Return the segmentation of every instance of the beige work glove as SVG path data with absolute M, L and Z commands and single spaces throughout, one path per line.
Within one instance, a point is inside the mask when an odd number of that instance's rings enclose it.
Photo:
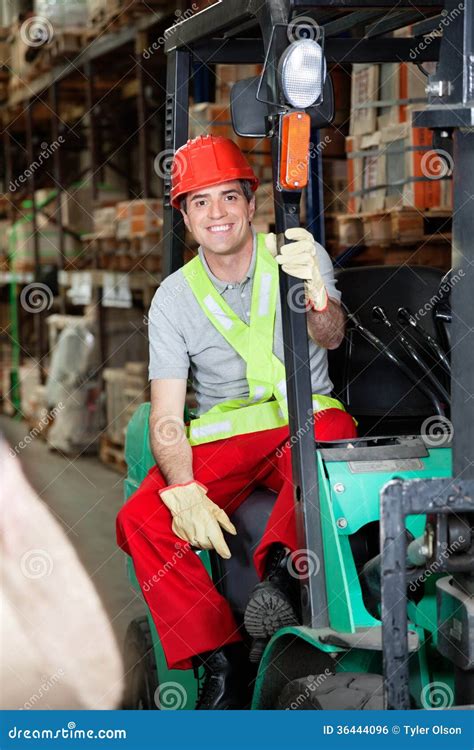
M 229 559 L 231 555 L 220 527 L 234 535 L 238 534 L 235 527 L 231 522 L 224 510 L 210 500 L 207 496 L 207 488 L 198 482 L 192 481 L 185 484 L 171 486 L 158 492 L 173 516 L 172 529 L 177 536 L 193 546 L 203 549 L 214 549 L 223 559 Z
M 322 311 L 326 309 L 328 302 L 328 295 L 319 268 L 316 243 L 311 233 L 301 227 L 294 227 L 286 230 L 285 237 L 294 241 L 289 244 L 282 245 L 279 256 L 277 252 L 276 234 L 272 233 L 267 234 L 265 238 L 265 246 L 287 274 L 303 280 L 304 282 L 307 302 L 313 310 Z

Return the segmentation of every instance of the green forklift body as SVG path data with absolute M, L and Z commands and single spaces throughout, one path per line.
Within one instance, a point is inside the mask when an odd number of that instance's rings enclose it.
M 124 498 L 126 502 L 138 488 L 150 470 L 156 464 L 151 449 L 149 435 L 150 402 L 142 404 L 137 408 L 129 422 L 126 433 L 125 450 L 125 458 L 128 469 L 127 476 L 124 481 Z M 193 670 L 177 670 L 168 668 L 163 650 L 153 619 L 148 610 L 147 617 L 151 632 L 160 688 L 154 702 L 159 706 L 160 698 L 166 701 L 166 688 L 170 687 L 170 694 L 173 694 L 173 686 L 181 686 L 179 705 L 180 709 L 194 709 L 197 700 L 198 684 Z M 127 556 L 127 571 L 129 579 L 136 590 L 141 591 L 131 558 Z M 210 576 L 211 574 L 211 565 L 208 551 L 202 551 L 198 553 Z
M 259 667 L 252 708 L 261 709 L 272 707 L 279 687 L 278 673 L 287 674 L 291 668 L 298 677 L 298 663 L 307 675 L 309 666 L 323 674 L 329 669 L 337 671 L 382 673 L 381 622 L 366 610 L 349 538 L 367 525 L 379 521 L 380 491 L 386 483 L 396 478 L 408 479 L 452 476 L 451 448 L 429 448 L 425 457 L 413 459 L 372 461 L 355 463 L 323 457 L 321 451 L 316 451 L 319 478 L 326 578 L 330 627 L 323 631 L 302 627 L 285 628 L 279 631 L 268 644 Z M 410 685 L 415 705 L 422 706 L 420 697 L 425 686 L 439 679 L 450 685 L 452 677 L 436 649 L 436 603 L 435 580 L 440 576 L 433 575 L 426 583 L 423 598 L 418 603 L 408 602 L 409 628 L 412 650 L 410 661 Z M 125 481 L 125 501 L 135 492 L 154 464 L 149 438 L 150 403 L 139 405 L 127 428 L 125 452 L 129 472 Z M 195 706 L 198 684 L 193 670 L 169 670 L 151 615 L 148 613 L 160 687 L 173 683 L 181 686 L 186 699 L 180 702 L 180 708 L 191 709 Z M 416 537 L 424 531 L 425 516 L 412 516 L 407 519 L 407 529 Z M 318 575 L 321 564 L 317 554 L 311 551 L 312 574 Z M 128 557 L 128 574 L 133 585 L 139 590 L 132 562 Z M 203 551 L 200 556 L 208 572 L 212 577 L 209 553 Z M 290 653 L 290 664 L 283 663 Z M 300 662 L 294 654 L 302 654 Z

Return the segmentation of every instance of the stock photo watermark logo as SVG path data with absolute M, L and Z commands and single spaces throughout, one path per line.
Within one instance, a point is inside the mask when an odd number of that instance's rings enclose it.
M 414 62 L 421 52 L 425 51 L 435 39 L 439 39 L 442 35 L 444 29 L 448 27 L 464 10 L 464 3 L 462 2 L 449 11 L 444 8 L 441 12 L 441 18 L 437 26 L 424 36 L 423 41 L 420 41 L 417 46 L 411 49 L 409 55 L 411 60 Z
M 421 693 L 421 702 L 424 709 L 443 709 L 450 708 L 454 702 L 454 693 L 450 686 L 443 682 L 439 681 L 435 681 L 428 684 L 424 687 Z
M 54 34 L 54 29 L 52 24 L 47 18 L 40 16 L 33 16 L 24 21 L 20 28 L 20 37 L 23 43 L 31 47 L 39 47 L 52 41 Z
M 278 449 L 275 454 L 277 458 L 281 458 L 289 449 L 299 441 L 304 434 L 313 429 L 314 423 L 315 418 L 317 419 L 317 415 L 315 416 L 312 409 L 308 411 L 308 416 L 304 424 L 305 425 L 300 426 L 294 435 L 291 435 L 289 439 L 280 447 Z
M 157 420 L 153 428 L 153 434 L 156 441 L 163 445 L 168 447 L 177 445 L 185 440 L 186 436 L 185 428 L 183 420 L 174 416 L 163 416 Z
M 146 581 L 142 582 L 142 591 L 148 592 L 171 570 L 172 570 L 179 560 L 181 560 L 192 548 L 188 542 L 182 543 L 176 542 L 175 547 L 176 551 L 172 555 L 171 559 L 166 562 L 157 572 Z
M 314 551 L 306 549 L 300 549 L 293 552 L 288 556 L 287 565 L 288 573 L 294 578 L 298 580 L 305 580 L 310 577 L 318 575 L 321 565 L 319 557 Z
M 11 739 L 21 739 L 28 740 L 35 739 L 44 740 L 67 739 L 106 739 L 110 740 L 127 739 L 127 730 L 123 729 L 85 729 L 77 728 L 75 721 L 69 721 L 66 727 L 56 729 L 44 728 L 29 728 L 25 729 L 15 726 L 8 730 L 8 737 Z
M 168 286 L 166 286 L 166 296 L 156 304 L 157 310 L 164 311 L 178 296 L 182 294 L 186 287 L 189 287 L 189 283 L 196 275 L 198 271 L 193 271 L 187 278 L 183 277 L 182 281 L 176 284 L 168 291 Z M 149 315 L 144 315 L 143 321 L 144 325 L 149 325 L 151 320 L 153 320 L 155 308 L 153 306 L 150 308 Z
M 20 303 L 22 308 L 29 313 L 40 313 L 51 308 L 53 301 L 53 294 L 49 286 L 40 282 L 32 282 L 23 288 L 20 295 Z
M 31 710 L 35 708 L 35 706 L 49 691 L 53 687 L 59 682 L 65 674 L 64 670 L 60 667 L 56 672 L 49 676 L 46 675 L 42 676 L 40 684 L 37 691 L 31 695 L 29 699 L 25 702 L 20 710 Z
M 300 313 L 306 313 L 307 309 L 308 299 L 306 288 L 306 285 L 302 280 L 301 283 L 295 284 L 288 290 L 287 297 L 287 303 L 290 310 Z
M 169 177 L 173 180 L 176 180 L 180 178 L 186 169 L 186 158 L 184 154 L 178 150 L 176 152 L 172 149 L 165 149 L 156 156 L 154 160 L 154 171 L 160 178 L 164 179 Z
M 426 151 L 421 160 L 421 172 L 427 179 L 434 180 L 438 180 L 443 179 L 452 175 L 454 164 L 453 156 L 446 151 L 441 149 Z
M 425 419 L 421 427 L 421 435 L 424 441 L 428 446 L 436 448 L 443 447 L 451 442 L 454 432 L 454 427 L 451 421 L 446 417 L 439 415 L 435 415 L 426 419 Z
M 15 192 L 23 185 L 27 183 L 28 179 L 32 177 L 35 172 L 44 164 L 59 147 L 65 143 L 65 139 L 61 134 L 58 139 L 49 144 L 46 142 L 41 142 L 41 150 L 37 158 L 27 167 L 23 173 L 16 178 L 11 180 L 10 181 L 8 188 L 10 192 Z
M 310 697 L 313 692 L 325 682 L 327 678 L 332 676 L 333 673 L 327 667 L 323 673 L 313 676 L 308 676 L 311 680 L 304 690 L 292 701 L 290 705 L 285 708 L 285 710 L 298 710 Z
M 154 696 L 154 701 L 159 710 L 180 710 L 186 705 L 187 699 L 187 693 L 184 687 L 180 684 L 176 682 L 171 681 L 161 684 L 156 690 Z
M 10 448 L 10 455 L 13 457 L 19 454 L 25 448 L 34 441 L 35 438 L 42 433 L 44 429 L 48 427 L 59 413 L 61 412 L 64 407 L 63 402 L 59 402 L 53 409 L 45 414 L 39 421 L 37 425 L 30 430 L 28 434 L 13 447 Z
M 163 35 L 157 39 L 143 51 L 142 55 L 145 60 L 150 59 L 155 52 L 164 47 L 168 37 L 172 35 L 175 29 L 183 22 L 193 16 L 195 12 L 199 11 L 199 6 L 194 1 L 190 7 L 184 11 L 177 9 L 174 14 L 176 19 L 172 25 L 165 30 Z
M 423 307 L 418 310 L 414 316 L 417 320 L 423 317 L 428 313 L 432 311 L 435 306 L 442 300 L 442 295 L 447 295 L 451 290 L 465 275 L 464 269 L 459 269 L 456 273 L 451 275 L 449 279 L 443 281 L 438 290 L 437 294 L 433 295 L 428 302 L 425 303 Z
M 446 560 L 458 550 L 463 548 L 466 540 L 460 535 L 449 547 L 445 542 L 445 549 L 440 553 L 439 558 L 432 563 L 418 578 L 410 583 L 409 588 L 412 593 L 416 592 L 419 587 L 426 582 L 427 579 L 439 572 L 442 572 L 442 562 Z
M 322 33 L 321 28 L 314 18 L 307 16 L 297 16 L 288 24 L 287 33 L 287 37 L 290 43 L 308 39 L 318 42 L 321 38 Z
M 20 569 L 25 578 L 32 580 L 35 580 L 50 576 L 53 569 L 53 561 L 51 556 L 45 549 L 30 549 L 22 555 L 20 562 Z
M 325 135 L 325 137 L 317 143 L 309 142 L 309 150 L 308 154 L 309 160 L 316 158 L 323 153 L 326 148 L 332 143 L 332 139 L 329 135 Z M 292 178 L 299 177 L 304 166 L 303 162 L 298 162 L 289 169 L 289 176 Z M 279 183 L 277 183 L 276 188 L 281 193 L 283 189 Z

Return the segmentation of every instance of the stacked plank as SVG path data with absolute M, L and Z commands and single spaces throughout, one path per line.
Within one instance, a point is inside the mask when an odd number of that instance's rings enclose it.
M 125 471 L 125 462 L 124 455 L 126 431 L 129 421 L 140 404 L 149 401 L 148 368 L 146 363 L 138 362 L 127 362 L 123 368 L 105 368 L 103 372 L 106 394 L 106 409 L 107 425 L 105 431 L 101 437 L 99 452 L 100 457 L 103 462 L 122 473 Z

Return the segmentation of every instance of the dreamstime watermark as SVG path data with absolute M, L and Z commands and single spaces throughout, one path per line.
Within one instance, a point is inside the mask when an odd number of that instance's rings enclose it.
M 311 681 L 307 686 L 291 703 L 285 710 L 296 710 L 300 709 L 301 705 L 305 703 L 312 693 L 325 682 L 327 678 L 334 674 L 327 667 L 324 672 L 313 677 Z
M 450 686 L 443 682 L 439 681 L 435 681 L 425 685 L 421 693 L 421 702 L 424 709 L 443 709 L 450 708 L 454 702 L 454 693 Z
M 434 40 L 442 36 L 443 29 L 449 26 L 451 22 L 457 18 L 461 14 L 464 9 L 464 4 L 462 1 L 459 5 L 448 12 L 445 8 L 441 12 L 441 19 L 436 27 L 427 34 L 424 37 L 423 41 L 420 41 L 416 47 L 411 49 L 409 55 L 411 60 L 415 61 L 419 54 L 427 49 Z
M 304 424 L 298 428 L 297 432 L 288 439 L 282 446 L 278 448 L 275 454 L 276 458 L 281 458 L 288 450 L 300 440 L 302 436 L 312 429 L 313 429 L 315 419 L 318 415 L 314 415 L 313 410 L 311 409 L 306 420 Z
M 193 2 L 190 8 L 186 9 L 185 11 L 177 10 L 175 12 L 176 21 L 164 31 L 164 34 L 153 42 L 149 47 L 144 50 L 142 54 L 143 58 L 147 60 L 151 58 L 152 54 L 164 46 L 169 36 L 173 35 L 174 29 L 184 21 L 193 16 L 195 12 L 199 11 L 199 7 L 197 3 Z
M 452 175 L 454 164 L 454 160 L 450 153 L 442 149 L 426 151 L 421 160 L 421 172 L 427 179 L 434 180 L 443 179 Z
M 21 175 L 13 180 L 10 180 L 9 187 L 9 192 L 14 192 L 27 182 L 33 175 L 50 157 L 59 147 L 65 143 L 64 137 L 61 134 L 58 139 L 49 144 L 45 142 L 41 143 L 41 150 L 38 156 Z
M 320 559 L 314 551 L 306 549 L 299 549 L 290 553 L 287 560 L 287 569 L 289 574 L 294 578 L 298 580 L 305 580 L 310 577 L 318 575 L 321 566 Z
M 287 31 L 287 37 L 290 43 L 298 42 L 302 40 L 309 39 L 318 42 L 322 36 L 321 28 L 314 18 L 307 16 L 297 16 L 288 24 Z
M 172 446 L 177 445 L 186 439 L 186 432 L 183 419 L 172 415 L 167 415 L 159 418 L 153 425 L 152 430 L 155 440 L 162 445 L 167 446 Z
M 52 422 L 57 415 L 64 407 L 63 402 L 59 402 L 57 406 L 45 414 L 23 439 L 19 441 L 16 446 L 10 448 L 10 456 L 16 456 L 34 440 Z
M 181 709 L 186 705 L 187 697 L 187 693 L 184 687 L 179 683 L 172 681 L 161 684 L 156 690 L 154 696 L 154 701 L 157 707 L 161 710 L 177 710 Z
M 425 443 L 431 447 L 438 448 L 450 443 L 454 433 L 454 427 L 449 418 L 441 415 L 434 415 L 425 419 L 421 427 L 421 435 Z
M 329 135 L 325 135 L 325 137 L 317 143 L 310 142 L 309 145 L 308 158 L 312 159 L 316 158 L 323 153 L 326 148 L 332 143 L 332 139 Z M 289 170 L 289 176 L 293 178 L 301 176 L 303 169 L 307 166 L 306 162 L 300 161 L 295 164 L 292 164 Z M 277 183 L 277 190 L 282 191 L 282 187 Z
M 45 549 L 30 549 L 22 555 L 20 562 L 20 568 L 23 575 L 28 579 L 35 580 L 50 576 L 53 569 L 53 561 L 50 554 Z
M 167 284 L 160 286 L 160 292 L 166 295 L 156 303 L 152 304 L 148 315 L 144 316 L 143 321 L 144 325 L 149 325 L 151 320 L 156 316 L 155 310 L 158 311 L 163 311 L 179 296 L 180 296 L 189 285 L 190 280 L 198 273 L 194 271 L 187 277 L 182 276 L 182 280 L 175 284 L 169 290 Z
M 58 683 L 65 674 L 64 670 L 60 668 L 53 674 L 49 676 L 43 676 L 42 681 L 37 692 L 33 693 L 30 697 L 19 710 L 30 710 L 34 709 L 36 704 L 45 696 L 54 685 Z
M 158 154 L 154 160 L 154 172 L 162 179 L 169 177 L 174 181 L 178 180 L 183 175 L 187 165 L 187 158 L 184 152 L 179 150 L 175 151 L 172 149 L 165 149 Z
M 42 16 L 34 16 L 25 20 L 20 27 L 20 37 L 22 42 L 26 45 L 32 47 L 40 47 L 48 43 L 53 39 L 54 33 L 54 29 L 49 19 Z
M 146 581 L 142 583 L 142 590 L 146 592 L 150 591 L 153 586 L 161 580 L 177 563 L 180 560 L 192 549 L 191 545 L 187 542 L 183 543 L 175 543 L 176 552 L 174 552 L 170 560 L 169 559 L 159 571 Z
M 437 293 L 431 297 L 429 301 L 425 303 L 423 307 L 416 312 L 414 317 L 417 319 L 423 317 L 433 309 L 433 307 L 441 301 L 444 295 L 448 294 L 453 287 L 466 275 L 463 269 L 459 269 L 456 273 L 451 275 L 449 279 L 443 281 L 439 288 Z
M 45 311 L 50 309 L 53 303 L 53 294 L 49 286 L 41 282 L 32 282 L 23 288 L 20 295 L 20 303 L 23 309 L 29 313 L 36 313 Z
M 414 592 L 433 575 L 441 571 L 442 567 L 442 562 L 446 560 L 460 548 L 464 547 L 465 541 L 464 537 L 460 536 L 455 541 L 441 552 L 437 560 L 436 560 L 418 577 L 410 583 L 409 587 L 410 591 Z
M 82 729 L 77 727 L 75 721 L 69 721 L 66 727 L 56 729 L 44 728 L 39 729 L 35 728 L 18 728 L 15 724 L 8 732 L 9 739 L 23 739 L 27 740 L 34 739 L 44 740 L 65 739 L 105 739 L 114 740 L 127 738 L 127 730 L 110 728 L 106 729 Z

